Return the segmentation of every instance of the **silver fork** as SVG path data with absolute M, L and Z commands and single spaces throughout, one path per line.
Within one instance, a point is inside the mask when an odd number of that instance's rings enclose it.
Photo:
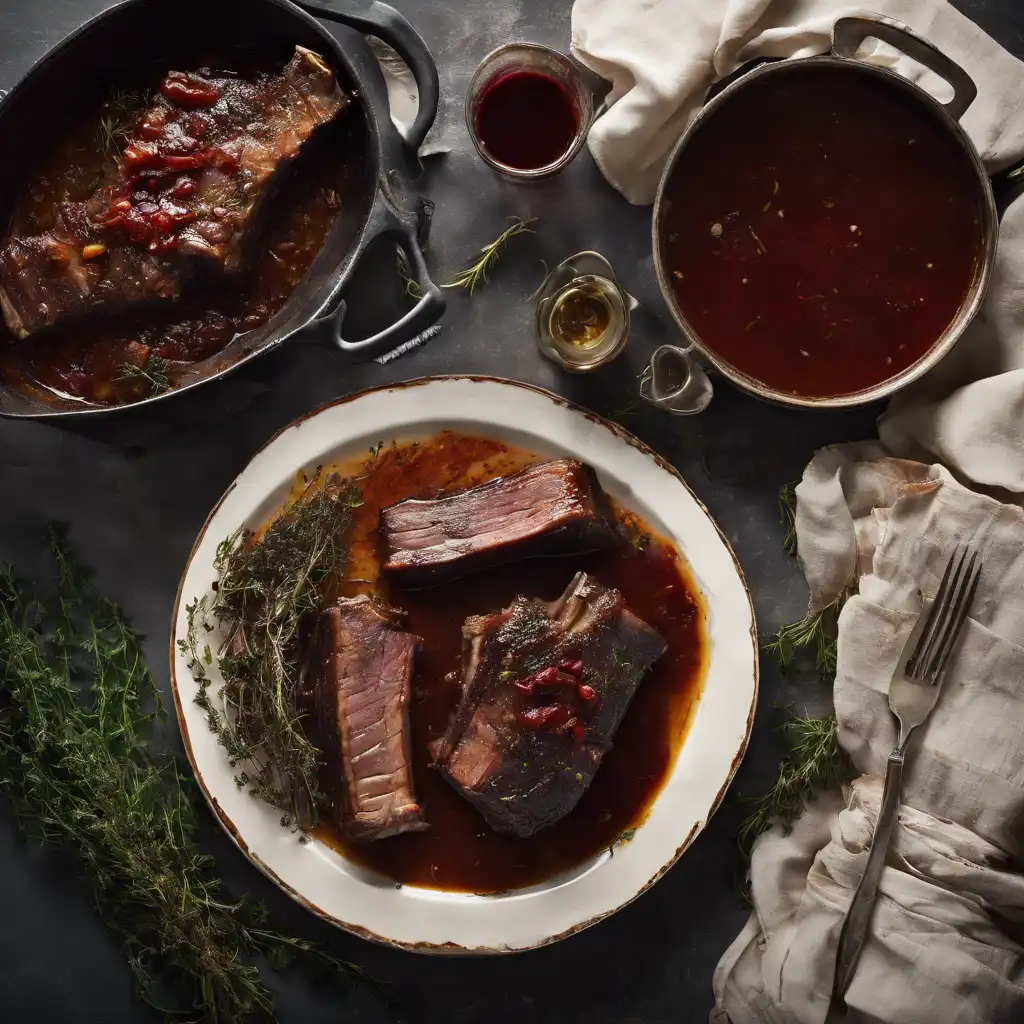
M 889 706 L 899 723 L 899 742 L 888 758 L 883 794 L 868 861 L 840 934 L 832 999 L 841 1006 L 865 942 L 899 805 L 903 768 L 908 744 L 913 731 L 925 721 L 937 702 L 941 675 L 968 614 L 980 576 L 977 553 L 967 545 L 960 545 L 952 552 L 930 610 L 920 615 L 893 674 L 889 689 Z

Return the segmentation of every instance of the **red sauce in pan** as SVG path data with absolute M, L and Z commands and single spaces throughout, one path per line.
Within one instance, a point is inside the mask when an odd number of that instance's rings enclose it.
M 124 404 L 157 393 L 151 376 L 126 372 L 133 367 L 146 367 L 151 356 L 164 361 L 170 386 L 190 373 L 189 365 L 212 356 L 236 338 L 262 325 L 281 309 L 311 267 L 351 189 L 361 151 L 349 138 L 356 129 L 347 115 L 326 128 L 313 139 L 285 183 L 252 273 L 236 286 L 215 282 L 166 308 L 151 308 L 90 327 L 78 324 L 46 332 L 46 336 L 15 342 L 0 319 L 0 378 L 5 384 L 30 393 L 39 387 L 93 404 Z M 33 234 L 51 229 L 60 203 L 87 199 L 100 186 L 111 183 L 118 175 L 114 157 L 127 139 L 127 129 L 146 107 L 147 92 L 115 93 L 62 140 L 20 197 L 7 234 Z M 193 90 L 197 114 L 208 99 L 188 75 L 168 76 L 173 91 Z M 252 69 L 260 69 L 260 60 L 255 58 Z
M 804 396 L 833 396 L 858 391 L 888 379 L 921 359 L 955 317 L 977 273 L 982 250 L 982 215 L 976 171 L 947 129 L 922 103 L 865 72 L 818 67 L 765 78 L 732 96 L 694 133 L 667 184 L 660 233 L 664 265 L 676 302 L 702 342 L 738 370 L 777 390 Z
M 603 554 L 528 561 L 423 591 L 392 590 L 378 578 L 378 516 L 380 508 L 407 497 L 435 497 L 441 490 L 473 485 L 520 469 L 542 457 L 491 439 L 444 433 L 417 445 L 386 448 L 372 461 L 361 484 L 363 501 L 353 526 L 349 575 L 376 582 L 362 586 L 408 612 L 407 628 L 425 639 L 410 709 L 415 787 L 430 829 L 361 845 L 344 840 L 327 826 L 317 834 L 347 858 L 402 883 L 456 891 L 496 892 L 537 883 L 585 862 L 616 843 L 627 831 L 641 822 L 672 768 L 700 693 L 705 664 L 704 615 L 701 600 L 681 558 L 671 545 L 655 537 L 641 548 L 626 538 L 615 550 Z M 458 666 L 464 618 L 503 606 L 520 593 L 555 599 L 580 569 L 621 590 L 635 612 L 661 632 L 670 647 L 640 685 L 610 750 L 586 795 L 567 818 L 527 840 L 500 836 L 433 768 L 428 743 L 444 732 L 459 695 L 457 683 L 449 676 Z M 641 522 L 621 509 L 617 513 L 634 539 L 647 531 Z

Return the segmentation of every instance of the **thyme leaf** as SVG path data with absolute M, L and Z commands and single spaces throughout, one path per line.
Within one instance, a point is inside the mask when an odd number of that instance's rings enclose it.
M 772 788 L 754 801 L 755 808 L 742 824 L 739 836 L 740 847 L 748 854 L 755 839 L 775 822 L 779 822 L 786 832 L 807 804 L 816 794 L 834 785 L 851 781 L 855 773 L 847 754 L 838 743 L 835 714 L 819 719 L 806 714 L 802 716 L 793 715 L 779 728 L 788 743 L 788 750 L 780 765 L 778 775 Z
M 250 530 L 241 529 L 220 543 L 214 564 L 220 576 L 214 598 L 199 597 L 186 607 L 188 622 L 187 637 L 178 641 L 200 690 L 195 702 L 206 712 L 207 722 L 225 748 L 231 765 L 237 768 L 236 783 L 282 811 L 282 825 L 308 829 L 318 821 L 320 752 L 305 735 L 297 649 L 302 619 L 320 608 L 324 584 L 344 571 L 348 553 L 345 535 L 360 498 L 356 485 L 333 475 L 325 479 L 319 469 L 298 499 L 259 538 Z M 210 630 L 219 624 L 227 638 L 215 656 L 224 683 L 215 702 L 202 653 L 202 632 Z
M 267 928 L 262 910 L 249 899 L 233 901 L 223 890 L 212 858 L 198 849 L 194 785 L 173 758 L 152 754 L 147 743 L 151 727 L 161 715 L 159 694 L 145 661 L 141 638 L 118 605 L 101 596 L 70 550 L 64 529 L 51 525 L 48 542 L 60 576 L 55 595 L 42 599 L 6 565 L 0 565 L 0 789 L 10 802 L 22 831 L 36 842 L 62 845 L 74 854 L 99 916 L 115 935 L 128 960 L 142 998 L 174 1016 L 223 1024 L 273 1020 L 273 998 L 252 958 L 285 949 L 306 954 L 342 973 L 350 969 L 309 943 Z
M 537 218 L 512 218 L 512 224 L 497 239 L 480 249 L 476 258 L 470 265 L 441 287 L 448 289 L 465 288 L 471 296 L 477 287 L 489 280 L 489 276 L 500 259 L 503 250 L 508 241 L 512 238 L 525 233 L 534 233 L 531 225 L 536 222 Z

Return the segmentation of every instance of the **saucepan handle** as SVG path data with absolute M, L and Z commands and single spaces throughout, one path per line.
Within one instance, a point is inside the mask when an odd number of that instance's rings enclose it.
M 663 345 L 656 349 L 641 379 L 641 397 L 652 404 L 675 415 L 692 415 L 702 412 L 713 398 L 713 386 L 692 344 L 684 347 L 672 345 Z
M 902 53 L 916 60 L 947 82 L 953 88 L 953 98 L 942 105 L 953 120 L 959 121 L 977 96 L 977 87 L 966 71 L 931 43 L 901 23 L 889 18 L 869 16 L 847 16 L 836 20 L 832 32 L 832 55 L 847 60 L 857 59 L 856 52 L 865 39 L 874 38 L 891 45 Z
M 337 290 L 328 303 L 330 311 L 314 321 L 308 336 L 313 340 L 325 342 L 354 361 L 364 361 L 384 354 L 412 340 L 437 322 L 445 311 L 446 303 L 442 291 L 431 279 L 421 247 L 416 218 L 398 214 L 382 189 L 377 197 L 361 242 Z M 343 329 L 347 306 L 347 298 L 358 265 L 371 243 L 381 239 L 390 240 L 406 253 L 419 294 L 417 304 L 393 324 L 371 337 L 358 341 L 349 341 L 344 338 Z
M 439 79 L 436 65 L 424 41 L 405 17 L 392 7 L 377 0 L 362 2 L 358 0 L 296 0 L 298 6 L 313 16 L 347 25 L 360 31 L 378 37 L 394 49 L 407 64 L 415 79 L 418 95 L 418 109 L 413 123 L 403 135 L 405 142 L 415 151 L 421 146 L 436 116 L 439 100 Z

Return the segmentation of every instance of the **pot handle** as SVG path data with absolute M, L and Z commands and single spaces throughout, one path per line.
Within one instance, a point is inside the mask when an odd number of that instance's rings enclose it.
M 360 31 L 378 37 L 394 49 L 408 65 L 416 83 L 418 95 L 418 109 L 413 123 L 403 135 L 405 142 L 415 151 L 419 149 L 435 119 L 439 102 L 439 81 L 437 67 L 431 54 L 422 38 L 407 19 L 394 8 L 377 0 L 372 0 L 368 3 L 352 0 L 296 0 L 298 6 L 313 16 L 347 25 Z
M 307 337 L 312 341 L 326 343 L 353 361 L 362 361 L 378 357 L 414 339 L 436 323 L 445 311 L 446 301 L 440 288 L 432 281 L 420 244 L 416 219 L 399 215 L 382 192 L 375 203 L 361 241 L 339 287 L 328 303 L 330 311 L 318 317 L 309 325 Z M 342 331 L 347 308 L 347 295 L 355 275 L 357 265 L 371 244 L 380 239 L 389 239 L 405 252 L 410 263 L 413 278 L 421 293 L 416 305 L 397 321 L 375 335 L 356 342 L 344 340 Z
M 953 88 L 954 94 L 950 101 L 941 105 L 954 120 L 959 121 L 977 96 L 977 87 L 966 71 L 931 43 L 901 23 L 890 18 L 867 16 L 848 16 L 837 19 L 832 30 L 832 54 L 846 60 L 856 59 L 856 51 L 865 39 L 874 38 L 893 46 L 902 53 L 916 60 L 943 79 Z
M 641 378 L 641 397 L 652 404 L 675 415 L 692 415 L 702 412 L 713 398 L 713 386 L 691 343 L 684 347 L 665 344 L 655 350 Z

